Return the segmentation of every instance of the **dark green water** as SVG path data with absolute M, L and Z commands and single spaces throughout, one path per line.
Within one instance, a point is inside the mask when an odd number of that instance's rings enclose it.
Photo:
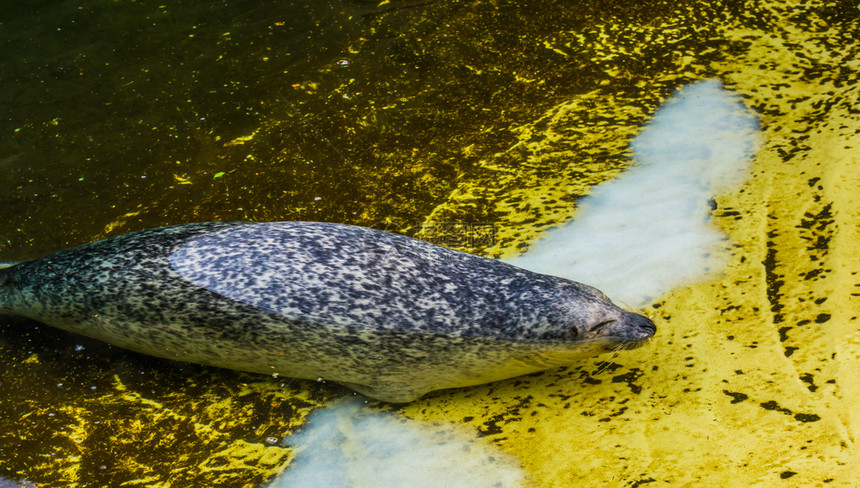
M 267 0 L 158 2 L 146 0 L 131 2 L 95 1 L 24 2 L 2 12 L 0 104 L 0 173 L 0 256 L 7 260 L 30 257 L 108 234 L 165 224 L 214 219 L 319 220 L 371 224 L 385 222 L 407 231 L 454 188 L 456 178 L 470 171 L 481 158 L 506 149 L 515 142 L 509 127 L 530 119 L 558 101 L 611 83 L 614 89 L 636 91 L 640 79 L 673 65 L 674 52 L 657 50 L 607 57 L 588 44 L 600 36 L 590 25 L 613 18 L 644 25 L 674 16 L 664 4 L 610 5 L 555 2 L 318 2 L 297 3 Z M 581 45 L 561 45 L 555 38 L 559 32 L 582 31 Z M 493 221 L 480 207 L 467 216 L 472 221 Z M 686 42 L 688 27 L 679 26 L 676 49 Z M 631 31 L 620 43 L 635 45 L 641 35 Z

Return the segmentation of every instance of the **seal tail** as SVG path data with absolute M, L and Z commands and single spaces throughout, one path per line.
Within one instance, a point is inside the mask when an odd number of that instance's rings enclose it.
M 9 262 L 0 262 L 0 269 L 3 269 L 8 268 L 14 266 L 23 262 L 24 261 L 13 261 Z

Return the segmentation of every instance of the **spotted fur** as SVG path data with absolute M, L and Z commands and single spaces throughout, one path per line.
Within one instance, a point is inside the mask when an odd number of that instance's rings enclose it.
M 432 390 L 478 384 L 551 368 L 608 350 L 637 345 L 651 337 L 656 329 L 648 318 L 616 308 L 600 291 L 576 282 L 524 270 L 506 264 L 391 233 L 347 225 L 307 222 L 246 223 L 242 222 L 210 222 L 158 228 L 122 235 L 0 269 L 0 313 L 15 314 L 146 354 L 226 368 L 307 379 L 323 378 L 339 382 L 375 399 L 406 403 Z

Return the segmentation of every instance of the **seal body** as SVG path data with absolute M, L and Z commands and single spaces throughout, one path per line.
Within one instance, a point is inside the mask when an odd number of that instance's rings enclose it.
M 620 309 L 593 287 L 387 232 L 348 225 L 311 222 L 208 222 L 158 228 L 117 236 L 0 269 L 0 313 L 19 315 L 145 354 L 244 371 L 339 382 L 367 396 L 384 401 L 408 402 L 431 390 L 480 384 L 569 364 L 581 357 L 638 345 L 652 336 L 656 327 L 647 317 Z

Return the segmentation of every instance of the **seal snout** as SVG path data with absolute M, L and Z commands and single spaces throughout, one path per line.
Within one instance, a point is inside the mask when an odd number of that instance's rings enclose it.
M 629 326 L 631 338 L 642 340 L 652 337 L 656 332 L 656 326 L 652 320 L 644 315 L 633 313 L 629 313 L 627 319 L 627 325 Z

